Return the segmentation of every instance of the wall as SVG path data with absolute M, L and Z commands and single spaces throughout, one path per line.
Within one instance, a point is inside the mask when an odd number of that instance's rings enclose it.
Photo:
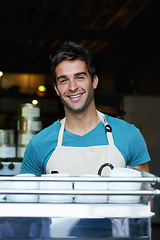
M 46 76 L 43 74 L 37 74 L 19 73 L 4 73 L 4 74 L 1 81 L 1 85 L 2 89 L 7 90 L 10 88 L 12 88 L 14 86 L 18 86 L 19 88 L 20 93 L 27 93 L 31 94 L 36 93 L 39 85 L 45 84 Z
M 150 172 L 156 175 L 156 176 L 160 176 L 160 96 L 138 96 L 128 95 L 123 97 L 123 108 L 126 113 L 123 118 L 128 122 L 132 123 L 140 129 L 146 141 L 151 158 L 151 162 L 149 164 Z M 156 221 L 160 222 L 160 197 L 154 199 L 154 210 L 156 211 L 156 215 L 153 219 L 153 221 Z

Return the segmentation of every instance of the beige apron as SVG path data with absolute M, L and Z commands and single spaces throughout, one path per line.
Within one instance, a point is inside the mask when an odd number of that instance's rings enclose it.
M 53 171 L 57 171 L 60 173 L 68 173 L 72 176 L 78 176 L 86 174 L 91 175 L 97 174 L 100 167 L 105 163 L 111 163 L 115 167 L 125 167 L 125 161 L 122 155 L 119 151 L 114 144 L 112 133 L 109 128 L 106 132 L 108 140 L 108 145 L 93 146 L 85 147 L 78 147 L 62 146 L 63 137 L 65 122 L 66 119 L 64 117 L 59 133 L 57 147 L 56 147 L 49 160 L 46 167 L 46 173 L 49 174 Z M 103 113 L 97 111 L 100 119 L 103 123 L 106 128 L 111 126 L 109 126 Z M 102 169 L 102 176 L 108 176 L 110 170 L 109 166 Z

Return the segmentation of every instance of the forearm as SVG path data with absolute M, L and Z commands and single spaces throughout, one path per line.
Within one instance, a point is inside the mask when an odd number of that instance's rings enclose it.
M 146 163 L 139 165 L 135 166 L 135 168 L 142 171 L 149 172 L 149 170 L 148 163 Z

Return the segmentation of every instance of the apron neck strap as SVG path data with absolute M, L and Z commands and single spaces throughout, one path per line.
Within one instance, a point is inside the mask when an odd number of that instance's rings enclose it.
M 58 145 L 58 147 L 63 145 L 62 144 L 64 130 L 66 119 L 66 117 L 61 120 L 61 125 L 58 137 L 57 147 Z
M 108 123 L 106 119 L 104 114 L 101 112 L 97 110 L 98 115 L 101 121 L 104 125 L 106 133 L 108 140 L 109 145 L 114 145 L 114 142 L 112 133 L 112 129 L 110 125 Z
M 101 112 L 97 110 L 97 113 L 101 121 L 104 125 L 106 133 L 108 140 L 109 145 L 114 145 L 114 143 L 112 133 L 112 129 L 108 123 L 106 119 L 104 114 Z M 61 122 L 61 127 L 59 132 L 57 146 L 62 146 L 62 143 L 64 130 L 66 119 L 66 117 L 62 119 Z

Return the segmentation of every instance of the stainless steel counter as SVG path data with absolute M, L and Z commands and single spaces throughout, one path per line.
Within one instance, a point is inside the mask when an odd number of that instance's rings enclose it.
M 150 197 L 159 196 L 160 190 L 155 188 L 156 184 L 160 182 L 159 178 L 151 174 L 144 175 L 140 178 L 110 178 L 104 177 L 100 178 L 88 177 L 83 178 L 75 177 L 61 177 L 57 178 L 53 177 L 0 177 L 0 196 L 2 196 L 0 204 L 0 239 L 56 239 L 80 238 L 95 239 L 151 239 L 151 234 L 150 221 L 154 214 L 151 210 L 150 201 Z M 142 186 L 140 190 L 112 190 L 105 187 L 109 182 L 117 182 L 130 183 L 141 182 Z M 103 189 L 75 189 L 75 183 L 83 183 L 87 186 L 88 183 L 98 183 L 103 185 Z M 121 202 L 120 196 L 140 196 L 138 202 Z M 46 189 L 50 184 L 54 186 L 62 182 L 63 189 Z M 116 196 L 116 202 L 112 202 L 108 200 L 108 196 Z M 65 189 L 66 183 L 70 183 L 72 188 Z M 30 201 L 24 201 L 29 196 L 36 196 L 36 198 L 30 198 Z M 45 183 L 46 188 L 40 188 L 41 182 Z M 35 188 L 29 187 L 26 189 L 21 189 L 26 186 L 33 186 Z M 19 187 L 15 188 L 15 183 L 20 183 Z M 39 196 L 45 196 L 42 201 Z M 83 198 L 77 198 L 77 196 L 83 196 Z M 14 182 L 14 188 L 12 187 Z

